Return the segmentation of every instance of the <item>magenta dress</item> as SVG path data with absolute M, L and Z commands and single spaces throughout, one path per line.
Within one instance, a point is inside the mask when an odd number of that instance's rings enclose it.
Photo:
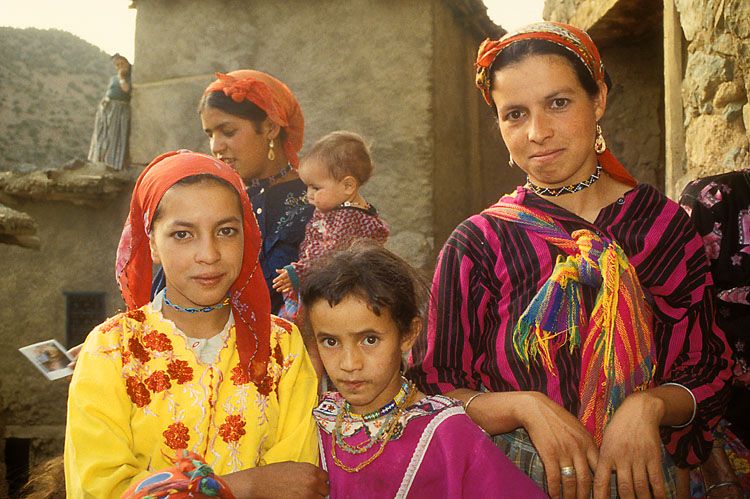
M 333 430 L 338 413 L 343 409 L 344 400 L 338 392 L 327 392 L 313 413 L 319 428 L 321 449 L 321 466 L 328 471 L 330 486 L 330 497 L 387 498 L 489 497 L 498 498 L 508 497 L 540 498 L 548 497 L 494 445 L 491 440 L 465 413 L 459 401 L 439 395 L 429 396 L 407 408 L 401 417 L 401 424 L 379 457 L 358 472 L 350 473 L 337 466 L 332 456 Z M 378 430 L 380 421 L 365 423 L 360 419 L 345 416 L 342 425 L 342 434 L 346 444 L 355 445 L 365 441 Z M 379 447 L 377 443 L 364 453 L 357 455 L 350 454 L 337 446 L 336 455 L 346 466 L 355 467 L 376 453 Z

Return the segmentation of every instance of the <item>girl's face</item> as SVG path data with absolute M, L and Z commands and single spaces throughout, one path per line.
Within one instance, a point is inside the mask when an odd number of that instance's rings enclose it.
M 209 139 L 210 148 L 213 155 L 233 167 L 243 179 L 258 179 L 270 176 L 275 172 L 275 166 L 268 158 L 269 142 L 273 134 L 268 120 L 264 121 L 259 132 L 253 122 L 233 115 L 211 107 L 205 107 L 201 112 L 201 120 L 203 128 Z M 281 144 L 275 143 L 276 148 L 281 149 Z
M 210 306 L 222 301 L 240 272 L 243 256 L 243 232 L 242 215 L 237 193 L 225 186 L 212 181 L 204 181 L 193 184 L 175 185 L 165 193 L 159 204 L 159 215 L 151 229 L 150 246 L 154 263 L 162 265 L 167 283 L 167 298 L 181 307 L 201 307 Z
M 355 182 L 353 177 L 346 177 L 341 180 L 336 180 L 329 172 L 327 166 L 320 161 L 316 160 L 304 161 L 298 171 L 300 179 L 307 185 L 307 198 L 309 203 L 315 206 L 315 208 L 323 212 L 328 212 L 340 205 L 352 197 L 355 191 Z
M 419 319 L 413 320 L 411 329 L 402 338 L 389 311 L 382 311 L 380 316 L 376 315 L 364 300 L 355 295 L 349 295 L 332 308 L 326 300 L 319 300 L 310 307 L 309 318 L 315 335 L 320 357 L 328 375 L 344 398 L 350 403 L 353 411 L 362 414 L 378 409 L 394 398 L 401 386 L 400 372 L 402 357 L 411 347 L 416 339 L 421 323 Z
M 597 160 L 594 145 L 596 123 L 603 115 L 606 103 L 606 90 L 601 85 L 599 94 L 592 98 L 582 86 L 572 66 L 564 57 L 557 55 L 532 55 L 495 72 L 491 94 L 497 109 L 499 126 L 502 137 L 513 159 L 535 184 L 542 186 L 556 186 L 572 184 L 587 179 L 594 171 Z

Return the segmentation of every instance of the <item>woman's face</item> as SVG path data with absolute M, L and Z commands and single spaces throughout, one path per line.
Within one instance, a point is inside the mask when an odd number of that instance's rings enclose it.
M 181 307 L 202 307 L 214 305 L 223 299 L 239 274 L 242 266 L 244 244 L 242 214 L 237 192 L 225 186 L 212 181 L 205 181 L 194 184 L 175 185 L 166 192 L 159 203 L 158 218 L 154 221 L 150 237 L 150 245 L 153 261 L 163 267 L 167 283 L 167 298 Z
M 573 184 L 586 179 L 594 172 L 597 160 L 594 145 L 596 124 L 603 114 L 606 106 L 606 89 L 592 98 L 582 86 L 570 62 L 560 55 L 533 55 L 495 71 L 491 96 L 497 108 L 499 126 L 502 137 L 513 159 L 535 184 L 548 187 Z
M 253 122 L 233 115 L 211 107 L 205 107 L 201 112 L 201 120 L 203 128 L 209 139 L 210 148 L 213 155 L 231 166 L 239 173 L 242 178 L 247 180 L 267 177 L 275 173 L 275 165 L 268 159 L 269 141 L 269 131 L 268 120 L 262 123 L 260 133 Z M 274 144 L 280 150 L 281 144 Z

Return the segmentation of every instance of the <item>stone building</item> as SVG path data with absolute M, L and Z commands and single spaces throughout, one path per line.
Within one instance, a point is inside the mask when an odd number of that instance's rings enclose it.
M 0 416 L 0 497 L 14 494 L 27 478 L 29 466 L 62 452 L 63 446 L 67 390 L 68 384 L 65 380 L 49 381 L 19 353 L 18 348 L 44 340 L 55 339 L 67 347 L 79 344 L 91 328 L 123 306 L 113 278 L 114 253 L 126 214 L 134 172 L 112 172 L 102 165 L 83 164 L 75 163 L 73 168 L 51 168 L 24 173 L 13 171 L 0 172 L 0 200 L 14 207 L 0 206 L 0 260 L 3 264 L 3 276 L 0 280 L 0 336 L 4 339 L 6 348 L 0 349 L 0 364 L 3 368 L 0 396 L 2 407 Z
M 608 143 L 639 179 L 659 186 L 672 198 L 677 197 L 686 183 L 695 178 L 749 166 L 748 140 L 750 127 L 750 2 L 741 0 L 546 0 L 544 19 L 573 23 L 587 30 L 600 47 L 605 64 L 615 83 L 603 124 Z
M 505 166 L 508 160 L 489 111 L 474 87 L 472 65 L 478 44 L 483 38 L 500 34 L 480 0 L 435 0 L 374 2 L 366 0 L 292 0 L 281 2 L 238 0 L 137 0 L 136 61 L 134 76 L 132 155 L 135 162 L 145 163 L 161 151 L 179 147 L 205 151 L 208 145 L 196 113 L 199 96 L 216 72 L 249 67 L 268 72 L 286 83 L 299 98 L 306 120 L 306 147 L 330 131 L 341 129 L 355 130 L 371 141 L 376 170 L 363 191 L 392 227 L 389 246 L 420 268 L 432 268 L 436 254 L 454 226 L 466 216 L 486 206 L 521 179 Z

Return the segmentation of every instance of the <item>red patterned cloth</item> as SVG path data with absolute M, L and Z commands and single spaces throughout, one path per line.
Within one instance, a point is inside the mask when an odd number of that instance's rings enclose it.
M 305 237 L 300 247 L 300 259 L 291 264 L 298 277 L 302 279 L 314 261 L 336 250 L 345 249 L 356 239 L 370 239 L 384 245 L 389 235 L 389 229 L 385 221 L 379 217 L 375 208 L 371 206 L 367 210 L 350 206 L 343 206 L 325 213 L 316 209 L 306 228 Z

